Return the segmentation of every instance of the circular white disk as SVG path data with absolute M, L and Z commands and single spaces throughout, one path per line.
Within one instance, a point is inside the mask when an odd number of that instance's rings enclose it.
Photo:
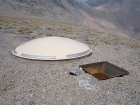
M 44 60 L 56 60 L 71 59 L 80 57 L 85 56 L 91 54 L 92 50 L 85 44 L 68 38 L 60 37 L 42 37 L 44 38 L 40 38 L 32 40 L 21 45 L 16 48 L 17 49 L 12 50 L 12 52 L 15 56 L 19 56 L 20 57 L 29 59 Z

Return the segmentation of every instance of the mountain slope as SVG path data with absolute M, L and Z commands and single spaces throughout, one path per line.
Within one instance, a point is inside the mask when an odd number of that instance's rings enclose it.
M 8 9 L 13 12 L 14 11 L 19 11 L 19 13 L 23 13 L 25 16 L 26 14 L 29 15 L 37 16 L 51 20 L 56 20 L 66 22 L 74 23 L 80 21 L 82 17 L 82 15 L 80 15 L 80 12 L 74 8 L 72 6 L 70 3 L 64 0 L 38 0 L 40 1 L 36 0 L 10 0 L 12 1 L 8 0 L 1 0 L 0 3 L 0 8 L 4 8 Z M 77 18 L 79 19 L 76 19 Z
M 140 9 L 139 4 L 140 6 L 140 1 L 138 0 L 89 0 L 86 2 L 78 2 L 78 0 L 28 0 L 0 0 L 0 15 L 4 15 L 8 16 L 9 15 L 15 17 L 20 14 L 22 15 L 19 17 L 32 16 L 36 16 L 44 19 L 65 22 L 75 24 L 83 25 L 100 30 L 106 32 L 114 34 L 125 35 L 138 39 L 140 38 L 140 28 L 139 30 L 140 24 Z
M 140 28 L 139 30 L 140 24 L 140 9 L 139 4 L 140 6 L 140 1 L 138 0 L 132 0 L 134 1 L 130 0 L 88 0 L 86 3 L 91 6 L 93 7 L 93 11 L 99 14 L 97 14 L 97 15 L 93 13 L 94 16 L 92 17 L 100 18 L 101 20 L 105 20 L 111 22 L 117 26 L 117 29 L 121 30 L 121 31 L 129 36 L 136 38 L 140 38 Z M 91 12 L 90 14 L 92 14 Z M 92 5 L 93 4 L 95 5 Z

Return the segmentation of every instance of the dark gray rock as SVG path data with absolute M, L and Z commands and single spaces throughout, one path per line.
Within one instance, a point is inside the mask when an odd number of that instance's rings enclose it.
M 81 74 L 82 72 L 83 71 L 79 69 L 81 68 L 72 68 L 69 72 L 70 75 L 76 75 L 77 76 Z

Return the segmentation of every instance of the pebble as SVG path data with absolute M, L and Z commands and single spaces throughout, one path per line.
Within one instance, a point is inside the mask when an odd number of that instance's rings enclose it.
M 81 75 L 82 71 L 80 68 L 72 68 L 69 72 L 70 75 L 74 75 L 78 76 Z
M 34 101 L 29 100 L 27 105 L 35 105 Z

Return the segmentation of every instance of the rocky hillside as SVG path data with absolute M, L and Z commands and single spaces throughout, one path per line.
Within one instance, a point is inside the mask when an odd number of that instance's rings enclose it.
M 5 18 L 0 18 L 0 105 L 139 105 L 140 89 L 140 72 L 140 42 L 136 40 L 129 38 L 106 34 L 99 31 L 95 30 L 85 27 L 57 22 L 40 19 L 7 18 L 3 17 Z M 38 61 L 23 59 L 12 55 L 11 51 L 18 46 L 28 41 L 35 39 L 36 38 L 45 37 L 47 36 L 52 36 L 65 37 L 73 39 L 82 42 L 87 43 L 93 51 L 91 55 L 86 57 L 71 60 L 53 61 Z M 91 75 L 82 71 L 78 76 L 70 75 L 69 71 L 77 69 L 78 71 L 79 65 L 89 64 L 90 63 L 100 62 L 103 61 L 107 61 L 127 71 L 131 74 L 125 76 L 104 80 L 98 80 Z
M 140 105 L 140 87 L 140 41 L 128 37 L 118 36 L 113 34 L 123 35 L 129 35 L 134 38 L 135 34 L 137 39 L 139 35 L 139 10 L 138 2 L 135 2 L 136 5 L 132 4 L 135 0 L 130 3 L 116 3 L 102 2 L 100 0 L 96 0 L 101 2 L 97 5 L 88 4 L 89 1 L 85 2 L 78 2 L 78 0 L 0 0 L 0 105 Z M 92 50 L 92 54 L 89 56 L 71 60 L 53 61 L 39 61 L 22 59 L 11 54 L 11 50 L 28 41 L 42 37 L 48 37 L 50 36 L 54 36 L 70 38 L 87 44 Z M 79 65 L 94 63 L 103 61 L 107 61 L 129 72 L 129 75 L 122 76 L 100 81 L 95 78 L 91 75 L 81 70 L 80 71 L 77 76 L 71 75 L 70 71 L 72 70 L 79 71 Z
M 86 3 L 93 8 L 93 9 L 92 13 L 89 13 L 94 15 L 93 17 L 99 18 L 103 20 L 106 20 L 115 24 L 116 27 L 117 25 L 117 29 L 121 30 L 126 34 L 132 37 L 138 38 L 139 37 L 140 39 L 140 28 L 139 30 L 140 24 L 140 20 L 139 22 L 140 16 L 140 1 L 138 0 L 132 0 L 134 1 L 130 0 L 88 0 Z
M 18 11 L 19 13 L 23 13 L 25 15 L 30 15 L 37 16 L 51 20 L 56 20 L 54 21 L 58 20 L 59 21 L 73 23 L 77 22 L 81 23 L 78 21 L 84 20 L 81 18 L 83 18 L 80 12 L 75 8 L 73 8 L 72 3 L 71 1 L 61 0 L 38 0 L 40 1 L 36 0 L 0 0 L 0 7 L 6 9 L 4 8 L 9 9 L 11 10 L 9 11 Z
M 36 16 L 44 19 L 65 22 L 75 24 L 83 25 L 96 29 L 109 33 L 114 34 L 122 35 L 126 35 L 136 39 L 140 39 L 140 28 L 139 30 L 140 24 L 140 20 L 139 22 L 140 16 L 140 7 L 139 9 L 140 1 L 138 0 L 92 0 L 88 0 L 85 2 L 80 2 L 77 0 L 27 0 L 0 0 L 0 15 L 4 15 L 8 16 L 17 17 L 21 13 L 20 17 L 30 16 Z
M 122 0 L 87 0 L 86 3 L 91 6 L 94 7 L 101 6 L 99 5 L 109 4 L 122 3 L 124 1 Z

